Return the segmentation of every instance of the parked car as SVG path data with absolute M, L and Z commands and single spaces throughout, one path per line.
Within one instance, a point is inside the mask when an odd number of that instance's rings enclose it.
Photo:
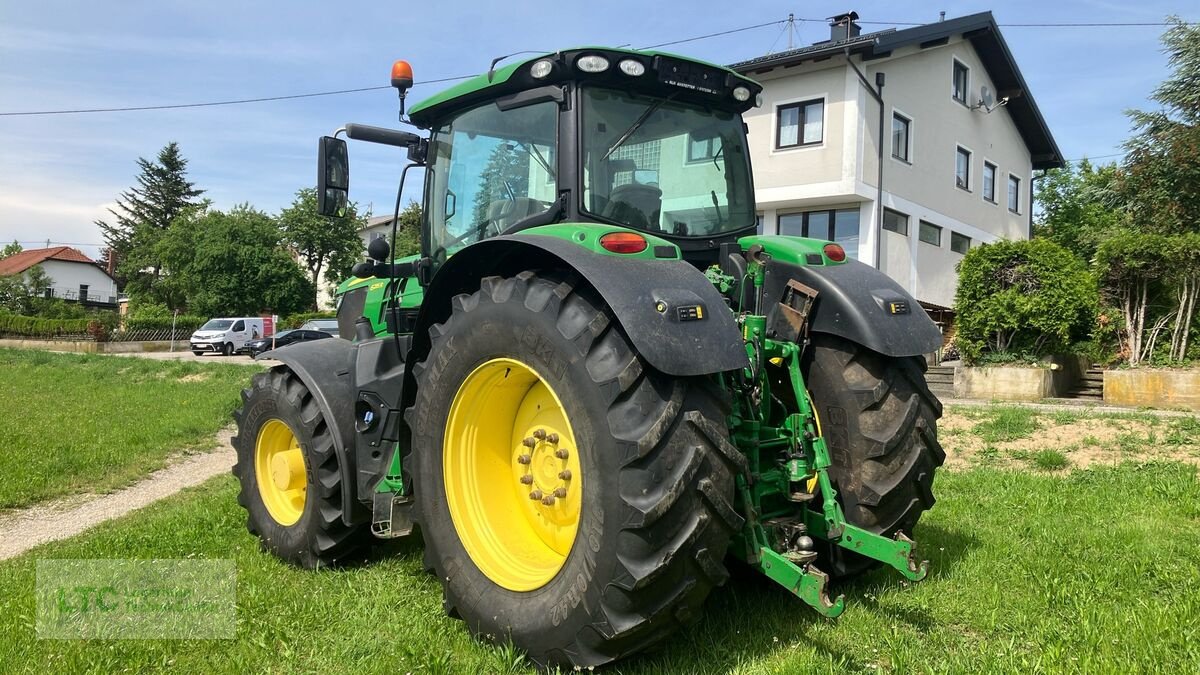
M 336 336 L 340 333 L 337 319 L 314 319 L 303 324 L 300 328 L 302 330 L 313 330 L 322 331 Z
M 303 329 L 284 330 L 271 337 L 254 340 L 247 343 L 247 351 L 250 357 L 253 358 L 266 351 L 297 343 L 334 337 L 332 334 L 318 330 Z
M 262 317 L 234 317 L 230 318 L 212 318 L 190 336 L 190 347 L 193 354 L 199 356 L 207 352 L 221 353 L 227 356 L 244 350 L 249 341 L 260 338 L 264 335 L 264 323 Z

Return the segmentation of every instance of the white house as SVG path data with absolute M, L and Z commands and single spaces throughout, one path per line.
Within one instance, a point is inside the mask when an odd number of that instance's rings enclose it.
M 912 293 L 936 317 L 949 319 L 956 287 L 955 265 L 970 246 L 1000 239 L 1025 239 L 1030 235 L 1031 187 L 1036 171 L 1062 166 L 1062 156 L 990 12 L 915 27 L 861 34 L 855 12 L 833 18 L 828 41 L 731 65 L 764 85 L 761 106 L 745 114 L 762 232 L 827 238 L 841 242 L 851 255 L 886 272 Z
M 115 280 L 94 261 L 78 250 L 67 246 L 60 246 L 50 248 L 26 250 L 0 260 L 0 276 L 24 275 L 31 268 L 39 266 L 51 280 L 51 285 L 46 290 L 46 297 L 56 297 L 90 306 L 112 309 L 117 307 L 117 290 Z

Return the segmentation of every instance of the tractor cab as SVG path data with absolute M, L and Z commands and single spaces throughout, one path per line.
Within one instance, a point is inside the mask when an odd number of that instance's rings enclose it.
M 687 259 L 706 265 L 716 261 L 718 245 L 754 232 L 755 213 L 749 157 L 741 114 L 754 105 L 761 86 L 725 68 L 661 53 L 582 47 L 533 58 L 478 76 L 411 108 L 410 122 L 430 132 L 427 142 L 407 133 L 405 140 L 426 169 L 423 255 L 434 270 L 451 254 L 473 243 L 559 222 L 606 224 L 642 232 L 672 242 Z M 361 126 L 347 125 L 347 136 L 372 140 Z M 326 153 L 340 168 L 346 166 L 344 153 Z

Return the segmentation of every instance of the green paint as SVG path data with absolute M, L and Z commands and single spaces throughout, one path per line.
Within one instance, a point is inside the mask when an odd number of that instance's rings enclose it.
M 403 482 L 403 475 L 401 455 L 401 449 L 399 444 L 395 444 L 392 457 L 387 474 L 380 480 L 375 489 L 376 493 L 392 493 L 403 496 L 405 494 Z
M 752 235 L 738 239 L 739 245 L 745 250 L 756 244 L 761 245 L 766 253 L 776 259 L 798 265 L 808 265 L 806 257 L 811 254 L 821 255 L 824 265 L 838 265 L 846 262 L 832 262 L 824 252 L 824 246 L 833 242 L 817 239 L 780 235 Z
M 657 259 L 664 260 L 678 260 L 681 256 L 678 247 L 669 241 L 651 234 L 614 225 L 584 222 L 545 225 L 522 231 L 517 237 L 534 236 L 548 236 L 570 241 L 596 254 L 615 257 L 649 260 Z M 599 242 L 602 236 L 614 233 L 631 233 L 639 235 L 646 240 L 647 246 L 643 251 L 636 253 L 615 253 L 603 248 Z M 659 247 L 668 247 L 672 252 L 671 257 L 658 257 L 654 250 Z

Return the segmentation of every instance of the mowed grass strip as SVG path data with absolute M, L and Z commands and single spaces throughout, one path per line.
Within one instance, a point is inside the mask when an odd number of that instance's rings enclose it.
M 0 477 L 0 509 L 24 506 L 44 499 L 82 492 L 101 491 L 129 484 L 163 466 L 171 454 L 183 449 L 202 449 L 211 444 L 211 435 L 232 422 L 231 414 L 239 402 L 239 389 L 247 384 L 256 368 L 234 365 L 0 349 Z
M 1180 464 L 1127 465 L 1056 474 L 979 469 L 941 474 L 937 480 L 938 503 L 917 528 L 917 539 L 933 566 L 929 579 L 914 585 L 883 569 L 842 587 L 849 609 L 837 620 L 824 620 L 783 589 L 742 568 L 734 568 L 734 578 L 710 597 L 701 623 L 674 636 L 660 651 L 623 661 L 611 670 L 616 673 L 983 672 L 1194 672 L 1200 653 L 1200 494 L 1194 467 Z M 290 568 L 264 553 L 245 529 L 232 478 L 223 477 L 78 538 L 49 545 L 0 566 L 0 662 L 17 671 L 140 672 L 169 666 L 182 672 L 344 672 L 497 673 L 534 671 L 512 648 L 473 641 L 463 623 L 443 616 L 439 584 L 422 569 L 418 540 L 378 547 L 366 565 L 314 572 Z M 35 639 L 33 591 L 37 558 L 232 558 L 238 567 L 237 639 L 210 641 L 60 641 Z

